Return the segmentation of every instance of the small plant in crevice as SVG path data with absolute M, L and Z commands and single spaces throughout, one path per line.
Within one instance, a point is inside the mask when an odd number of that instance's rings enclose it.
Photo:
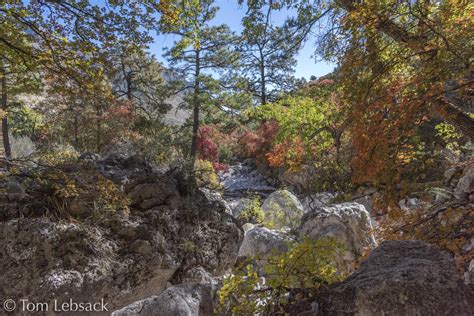
M 239 219 L 244 223 L 262 224 L 264 220 L 265 215 L 261 206 L 262 204 L 261 197 L 257 195 L 256 195 L 252 197 L 248 203 L 239 215 Z

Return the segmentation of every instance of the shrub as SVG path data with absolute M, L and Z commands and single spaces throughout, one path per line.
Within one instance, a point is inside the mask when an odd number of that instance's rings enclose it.
M 240 155 L 244 157 L 254 157 L 258 159 L 264 159 L 266 154 L 271 148 L 279 129 L 278 123 L 274 120 L 267 120 L 269 121 L 262 122 L 259 126 L 255 131 L 249 129 L 245 129 L 240 137 L 239 137 Z
M 195 173 L 198 187 L 205 187 L 217 191 L 222 189 L 218 176 L 215 169 L 214 169 L 213 165 L 210 161 L 198 159 L 195 163 Z
M 224 279 L 224 283 L 218 294 L 221 308 L 224 312 L 239 315 L 270 315 L 285 314 L 295 300 L 314 298 L 330 284 L 344 279 L 346 272 L 335 265 L 335 257 L 343 254 L 342 247 L 332 239 L 322 239 L 314 241 L 307 238 L 300 243 L 291 243 L 288 252 L 280 255 L 273 255 L 269 257 L 263 267 L 264 278 L 260 276 L 259 269 L 248 261 L 233 271 L 231 275 Z
M 29 195 L 33 201 L 26 206 L 25 213 L 34 214 L 41 210 L 46 210 L 50 214 L 60 219 L 81 218 L 87 218 L 100 219 L 119 210 L 129 213 L 129 200 L 114 183 L 103 176 L 91 165 L 85 162 L 78 162 L 75 152 L 65 150 L 56 152 L 51 152 L 38 158 L 38 166 L 26 172 L 29 179 L 24 184 Z
M 221 126 L 211 125 L 205 125 L 200 127 L 197 142 L 197 146 L 199 155 L 199 159 L 210 161 L 213 165 L 215 171 L 221 172 L 225 172 L 229 169 L 227 163 L 232 159 L 236 140 L 234 138 L 235 134 L 226 134 L 220 130 Z
M 242 222 L 247 223 L 262 224 L 264 220 L 264 213 L 262 208 L 261 205 L 262 204 L 260 196 L 254 196 L 242 211 L 239 215 L 239 218 Z

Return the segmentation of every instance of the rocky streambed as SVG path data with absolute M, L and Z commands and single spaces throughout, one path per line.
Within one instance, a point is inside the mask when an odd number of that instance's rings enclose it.
M 377 246 L 373 234 L 371 215 L 363 205 L 356 202 L 331 204 L 334 194 L 322 193 L 309 198 L 300 197 L 287 190 L 283 190 L 259 173 L 251 161 L 237 164 L 221 177 L 224 190 L 223 195 L 204 189 L 191 190 L 179 170 L 157 172 L 147 164 L 134 158 L 117 156 L 104 159 L 95 157 L 91 160 L 101 174 L 119 184 L 130 200 L 131 211 L 129 216 L 119 212 L 104 220 L 77 222 L 53 221 L 46 218 L 18 218 L 15 212 L 28 202 L 30 195 L 21 178 L 0 180 L 0 202 L 4 206 L 0 234 L 0 264 L 3 274 L 0 280 L 0 296 L 18 300 L 24 297 L 37 301 L 64 300 L 72 296 L 83 301 L 92 301 L 102 297 L 108 302 L 112 315 L 203 316 L 215 314 L 221 277 L 231 269 L 237 261 L 256 256 L 263 260 L 272 253 L 285 253 L 289 242 L 305 237 L 315 240 L 331 236 L 345 245 L 345 252 L 342 261 L 350 270 L 366 249 L 373 249 L 368 258 L 347 280 L 333 286 L 321 298 L 299 302 L 293 311 L 293 315 L 470 315 L 474 309 L 473 287 L 461 278 L 450 255 L 420 241 L 386 241 Z M 284 215 L 281 222 L 272 229 L 242 222 L 237 217 L 254 195 L 261 196 L 263 213 L 271 212 L 277 207 Z

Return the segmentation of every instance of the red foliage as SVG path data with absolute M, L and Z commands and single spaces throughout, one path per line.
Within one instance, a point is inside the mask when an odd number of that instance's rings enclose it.
M 206 138 L 202 138 L 201 136 L 198 136 L 197 142 L 197 146 L 199 151 L 199 159 L 203 160 L 207 160 L 213 162 L 217 162 L 219 157 L 218 158 L 218 154 L 219 154 L 217 145 L 210 139 Z
M 224 173 L 228 171 L 230 166 L 224 163 L 216 162 L 212 162 L 213 167 L 216 172 L 224 172 Z
M 241 147 L 241 152 L 242 156 L 247 157 L 253 157 L 260 158 L 265 156 L 267 152 L 271 150 L 273 142 L 278 132 L 279 127 L 277 121 L 267 121 L 260 124 L 256 131 L 249 130 L 245 130 L 239 140 L 239 143 Z
M 199 154 L 199 159 L 204 160 L 210 161 L 214 167 L 215 171 L 221 172 L 225 172 L 229 169 L 228 165 L 219 161 L 219 146 L 216 144 L 224 145 L 224 146 L 230 142 L 230 136 L 223 133 L 218 129 L 218 126 L 212 125 L 205 125 L 200 127 L 197 142 L 197 146 Z

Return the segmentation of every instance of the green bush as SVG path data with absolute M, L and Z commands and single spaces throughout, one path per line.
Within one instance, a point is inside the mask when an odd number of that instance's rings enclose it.
M 247 223 L 262 224 L 264 220 L 264 215 L 265 217 L 263 210 L 261 206 L 262 204 L 260 196 L 255 196 L 251 198 L 251 200 L 242 211 L 239 215 L 239 219 L 244 223 Z
M 195 161 L 195 174 L 198 187 L 204 187 L 212 190 L 219 191 L 222 189 L 218 176 L 211 162 L 206 160 L 199 160 L 201 159 Z

